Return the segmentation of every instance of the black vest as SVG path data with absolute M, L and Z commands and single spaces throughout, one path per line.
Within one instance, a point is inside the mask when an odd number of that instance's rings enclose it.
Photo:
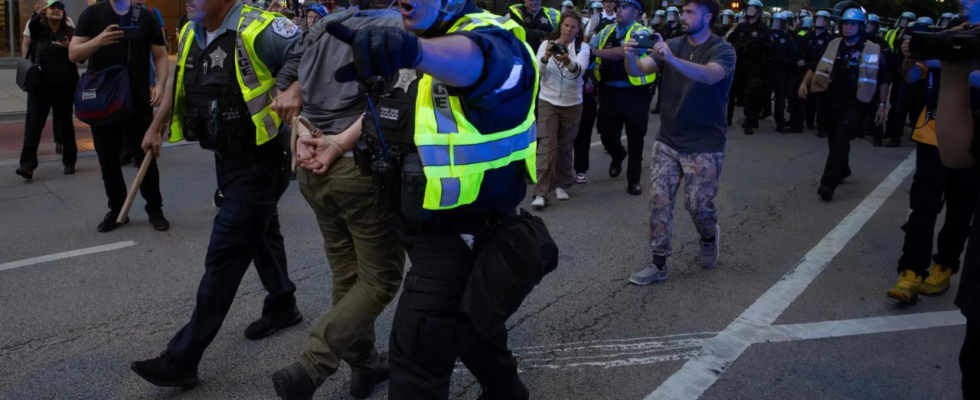
M 404 69 L 390 82 L 384 90 L 385 94 L 379 97 L 372 97 L 374 102 L 374 114 L 377 118 L 377 127 L 371 112 L 367 113 L 362 122 L 362 132 L 367 135 L 376 154 L 380 154 L 381 146 L 380 136 L 377 128 L 379 126 L 391 154 L 398 156 L 416 152 L 414 140 L 415 122 L 415 108 L 419 75 L 415 70 Z
M 200 49 L 198 45 L 192 43 L 184 67 L 184 88 L 186 95 L 186 106 L 184 120 L 185 129 L 192 131 L 203 148 L 221 152 L 228 151 L 240 151 L 249 147 L 255 148 L 255 128 L 237 78 L 236 65 L 236 44 L 237 32 L 229 30 L 214 39 L 205 49 Z
M 623 60 L 603 60 L 602 64 L 600 65 L 601 83 L 620 81 L 629 82 L 629 77 L 625 70 L 625 64 Z M 623 38 L 617 37 L 617 31 L 615 27 L 613 27 L 603 49 L 608 49 L 622 46 L 622 41 L 625 37 L 625 32 Z

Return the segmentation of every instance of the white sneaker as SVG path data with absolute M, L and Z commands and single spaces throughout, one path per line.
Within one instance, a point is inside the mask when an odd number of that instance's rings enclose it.
M 532 202 L 532 206 L 540 210 L 544 208 L 546 203 L 545 198 L 540 196 L 536 196 Z
M 580 184 L 584 184 L 588 182 L 588 178 L 587 174 L 583 173 L 577 173 L 575 179 L 575 183 Z
M 568 200 L 569 198 L 568 194 L 564 188 L 558 188 L 555 190 L 556 196 L 556 198 L 561 201 Z

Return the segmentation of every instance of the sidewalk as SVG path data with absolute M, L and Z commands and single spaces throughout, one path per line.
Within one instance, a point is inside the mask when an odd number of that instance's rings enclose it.
M 16 85 L 16 69 L 0 69 L 0 166 L 17 165 L 23 145 L 27 103 L 27 94 Z M 61 156 L 55 154 L 55 147 L 53 135 L 53 128 L 50 118 L 43 131 L 38 153 L 39 161 L 43 162 L 47 161 L 60 160 Z M 89 156 L 94 149 L 90 127 L 74 118 L 76 138 L 79 153 L 79 157 Z M 175 56 L 170 56 L 171 66 L 176 62 Z M 172 82 L 174 77 L 170 76 L 167 83 Z

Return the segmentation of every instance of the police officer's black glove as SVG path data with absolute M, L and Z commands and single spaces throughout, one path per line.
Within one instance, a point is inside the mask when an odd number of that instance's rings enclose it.
M 373 77 L 391 78 L 401 69 L 411 69 L 416 67 L 421 59 L 420 43 L 418 37 L 399 28 L 372 26 L 355 30 L 343 25 L 339 22 L 331 22 L 326 27 L 327 32 L 342 41 L 352 46 L 354 62 L 339 68 L 335 74 L 336 80 L 340 82 L 349 82 L 356 79 L 367 80 Z

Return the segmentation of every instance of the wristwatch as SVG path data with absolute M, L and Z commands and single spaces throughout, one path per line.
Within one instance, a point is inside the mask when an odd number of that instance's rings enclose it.
M 887 108 L 887 104 L 886 102 L 883 102 L 879 103 L 879 108 Z

